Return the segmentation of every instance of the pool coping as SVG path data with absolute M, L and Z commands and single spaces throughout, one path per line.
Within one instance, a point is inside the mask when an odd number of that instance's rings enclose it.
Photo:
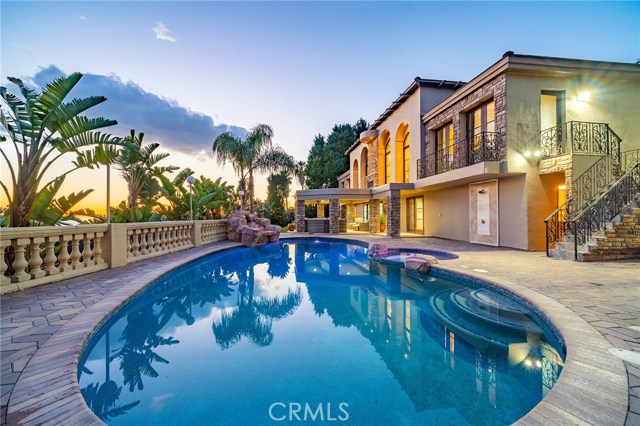
M 628 407 L 628 389 L 626 369 L 622 361 L 608 352 L 612 345 L 597 331 L 582 318 L 560 303 L 535 291 L 502 278 L 456 269 L 457 261 L 464 260 L 464 256 L 456 253 L 460 257 L 440 262 L 435 268 L 501 288 L 529 302 L 539 314 L 548 319 L 564 340 L 567 350 L 564 368 L 556 384 L 540 403 L 515 423 L 520 425 L 613 424 L 624 425 Z M 104 323 L 123 305 L 149 286 L 152 282 L 180 266 L 211 254 L 240 247 L 240 244 L 221 247 L 213 245 L 208 249 L 174 259 L 168 258 L 154 270 L 137 277 L 127 277 L 121 287 L 80 313 L 57 331 L 33 356 L 18 379 L 9 401 L 7 419 L 9 424 L 40 425 L 59 424 L 105 425 L 87 406 L 81 394 L 77 378 L 77 370 L 83 349 L 99 326 Z M 402 242 L 385 241 L 392 248 L 402 248 Z M 303 236 L 295 235 L 294 239 L 318 239 L 318 236 Z M 326 236 L 322 239 L 346 240 L 343 238 Z M 349 240 L 369 243 L 365 239 L 353 238 Z M 282 238 L 283 243 L 290 238 Z

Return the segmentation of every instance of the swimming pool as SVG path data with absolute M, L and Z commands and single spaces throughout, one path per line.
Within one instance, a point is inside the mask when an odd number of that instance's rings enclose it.
M 295 241 L 227 251 L 190 263 L 163 277 L 119 311 L 95 333 L 84 351 L 78 374 L 82 393 L 89 407 L 109 425 L 150 424 L 184 425 L 301 424 L 461 424 L 479 425 L 510 424 L 528 412 L 550 390 L 562 370 L 563 358 L 561 347 L 547 327 L 524 306 L 496 292 L 444 278 L 437 271 L 424 275 L 405 270 L 398 265 L 369 259 L 366 247 L 343 242 Z

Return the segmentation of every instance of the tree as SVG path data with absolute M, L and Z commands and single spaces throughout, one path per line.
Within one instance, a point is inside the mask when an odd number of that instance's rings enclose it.
M 337 177 L 345 172 L 349 169 L 349 158 L 345 153 L 351 145 L 357 141 L 360 133 L 368 128 L 368 124 L 365 120 L 361 118 L 354 125 L 348 124 L 340 124 L 334 125 L 332 131 L 326 139 L 321 135 L 317 135 L 315 138 L 307 160 L 307 166 L 305 171 L 306 177 L 306 183 L 309 188 L 324 188 L 337 187 Z
M 0 122 L 7 136 L 0 135 L 0 142 L 3 146 L 0 152 L 6 163 L 11 177 L 11 192 L 4 182 L 0 182 L 9 202 L 9 225 L 13 227 L 29 226 L 38 194 L 44 190 L 55 194 L 68 174 L 81 168 L 90 168 L 112 163 L 117 156 L 116 145 L 122 143 L 120 139 L 96 130 L 115 125 L 116 121 L 100 117 L 90 118 L 80 114 L 107 100 L 102 95 L 64 101 L 83 76 L 79 73 L 74 73 L 68 76 L 58 78 L 49 83 L 40 91 L 26 85 L 18 78 L 9 77 L 8 80 L 19 88 L 22 98 L 9 92 L 5 86 L 0 87 L 0 96 L 3 101 L 0 111 Z M 76 154 L 73 166 L 51 181 L 43 184 L 44 175 L 54 163 L 65 154 Z M 15 150 L 16 161 L 12 164 L 3 143 L 11 141 Z
M 270 175 L 267 180 L 268 185 L 267 190 L 267 196 L 266 203 L 279 206 L 283 209 L 288 209 L 288 198 L 290 194 L 291 178 L 288 172 L 282 170 L 282 172 Z
M 145 204 L 151 200 L 155 200 L 160 191 L 160 185 L 159 178 L 165 174 L 180 170 L 175 166 L 156 166 L 160 161 L 168 157 L 168 153 L 153 154 L 160 145 L 157 143 L 153 143 L 143 146 L 144 133 L 139 133 L 137 137 L 133 128 L 128 136 L 124 139 L 125 144 L 121 152 L 116 161 L 127 184 L 128 193 L 127 206 L 130 209 L 137 207 L 140 203 Z
M 249 204 L 249 210 L 253 212 L 254 202 L 254 173 L 266 173 L 284 170 L 293 171 L 295 160 L 281 148 L 272 146 L 273 129 L 265 124 L 258 124 L 252 128 L 243 140 L 227 132 L 220 135 L 213 142 L 212 151 L 220 166 L 230 162 L 238 175 L 240 189 L 245 191 Z
M 205 219 L 218 219 L 222 217 L 223 212 L 233 211 L 236 195 L 232 187 L 219 178 L 215 181 L 202 176 L 192 184 L 192 195 L 184 185 L 187 177 L 193 174 L 192 170 L 188 168 L 180 171 L 173 181 L 164 176 L 159 176 L 162 183 L 160 192 L 170 205 L 159 204 L 155 211 L 158 216 L 164 216 L 171 220 L 185 220 L 189 218 L 191 203 L 191 195 L 193 202 L 193 216 L 194 220 Z
M 298 161 L 295 165 L 294 174 L 301 188 L 301 190 L 304 190 L 305 185 L 306 171 L 306 162 L 302 161 Z

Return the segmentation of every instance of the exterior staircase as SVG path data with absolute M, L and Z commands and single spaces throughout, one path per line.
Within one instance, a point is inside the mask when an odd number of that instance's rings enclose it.
M 562 206 L 545 220 L 547 227 L 547 255 L 552 258 L 582 261 L 595 261 L 640 258 L 640 162 L 638 158 L 638 150 L 628 152 L 634 155 L 622 156 L 620 167 L 624 175 L 610 184 L 581 208 L 571 213 L 566 206 Z M 634 158 L 630 162 L 627 158 Z

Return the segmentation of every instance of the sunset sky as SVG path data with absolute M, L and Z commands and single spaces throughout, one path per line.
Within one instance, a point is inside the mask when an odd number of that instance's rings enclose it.
M 110 99 L 92 112 L 120 122 L 108 132 L 124 136 L 132 128 L 145 133 L 145 142 L 160 141 L 161 149 L 172 154 L 165 163 L 189 168 L 214 179 L 221 176 L 235 185 L 237 181 L 231 167 L 219 168 L 210 155 L 212 140 L 224 130 L 240 134 L 259 122 L 274 126 L 276 143 L 299 160 L 305 160 L 315 134 L 328 134 L 335 123 L 354 122 L 361 117 L 371 122 L 417 77 L 467 81 L 501 57 L 504 52 L 628 62 L 640 59 L 640 2 L 613 3 L 501 2 L 350 2 L 220 2 L 108 1 L 36 2 L 3 0 L 0 6 L 1 40 L 0 73 L 5 86 L 7 76 L 20 77 L 38 86 L 63 73 L 82 72 L 86 76 L 72 93 L 77 96 L 103 95 Z M 93 187 L 95 191 L 81 206 L 104 211 L 105 171 L 83 170 L 70 175 L 59 195 Z M 112 176 L 112 206 L 126 197 L 125 185 L 115 171 Z M 266 179 L 258 179 L 257 196 L 266 198 Z M 8 180 L 6 164 L 0 165 L 0 179 Z M 52 173 L 68 169 L 68 163 L 61 162 Z M 0 205 L 6 205 L 6 197 L 2 194 Z

